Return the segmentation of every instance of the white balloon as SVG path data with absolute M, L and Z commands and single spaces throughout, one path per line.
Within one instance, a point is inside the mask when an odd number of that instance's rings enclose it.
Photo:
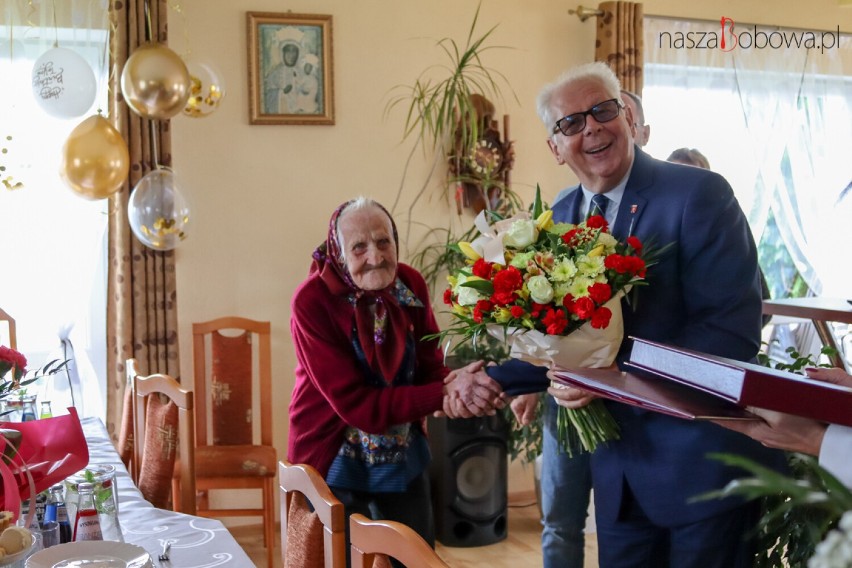
M 88 112 L 95 100 L 97 88 L 94 72 L 88 63 L 77 53 L 69 49 L 57 47 L 47 51 L 36 60 L 32 72 L 32 90 L 36 101 L 43 110 L 52 116 L 59 118 L 75 118 Z
M 137 184 L 130 196 L 128 204 L 128 214 L 130 226 L 134 234 L 144 245 L 156 250 L 171 250 L 178 246 L 186 237 L 186 230 L 190 220 L 190 207 L 179 189 L 173 172 L 167 168 L 160 168 L 145 175 Z

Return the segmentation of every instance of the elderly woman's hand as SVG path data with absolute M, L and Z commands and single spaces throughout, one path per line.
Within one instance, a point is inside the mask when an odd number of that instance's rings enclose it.
M 445 380 L 444 393 L 444 413 L 451 418 L 464 418 L 495 414 L 497 409 L 503 408 L 506 404 L 506 398 L 499 384 L 488 376 L 483 370 L 484 362 L 478 361 L 450 373 Z

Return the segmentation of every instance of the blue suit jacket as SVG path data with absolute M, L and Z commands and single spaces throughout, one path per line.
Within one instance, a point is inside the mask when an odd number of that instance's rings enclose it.
M 745 361 L 755 358 L 760 345 L 761 302 L 756 249 L 747 221 L 727 181 L 712 171 L 655 160 L 636 147 L 636 155 L 612 232 L 620 241 L 633 234 L 646 243 L 673 244 L 657 264 L 647 270 L 648 286 L 639 287 L 636 305 L 623 304 L 626 337 L 619 354 L 619 364 L 629 357 L 631 335 Z M 691 422 L 609 401 L 605 402 L 621 427 L 621 440 L 598 449 L 592 457 L 597 516 L 613 521 L 620 509 L 625 480 L 651 521 L 661 526 L 678 526 L 709 517 L 742 503 L 734 499 L 688 502 L 695 495 L 722 488 L 727 482 L 744 474 L 705 457 L 708 452 L 738 453 L 774 467 L 783 467 L 783 452 L 768 449 L 747 437 L 707 422 Z M 579 208 L 583 193 L 575 186 L 553 204 L 554 221 L 577 222 L 583 218 Z M 514 361 L 500 368 L 500 372 L 542 373 L 540 368 Z

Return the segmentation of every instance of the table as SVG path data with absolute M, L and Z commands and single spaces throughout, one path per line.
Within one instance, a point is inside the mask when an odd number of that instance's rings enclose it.
M 770 315 L 780 315 L 811 320 L 824 346 L 832 347 L 838 351 L 837 355 L 829 356 L 832 365 L 849 370 L 839 350 L 834 336 L 827 322 L 836 322 L 852 324 L 852 305 L 843 299 L 820 297 L 805 297 L 763 301 L 763 313 Z
M 103 422 L 97 418 L 90 417 L 81 419 L 90 454 L 90 465 L 108 464 L 115 466 L 118 498 L 119 521 L 125 541 L 145 548 L 155 560 L 160 553 L 165 539 L 172 541 L 170 556 L 172 566 L 184 568 L 206 568 L 220 566 L 240 568 L 250 568 L 254 564 L 222 523 L 216 519 L 204 518 L 156 508 L 144 498 L 134 483 L 110 440 Z

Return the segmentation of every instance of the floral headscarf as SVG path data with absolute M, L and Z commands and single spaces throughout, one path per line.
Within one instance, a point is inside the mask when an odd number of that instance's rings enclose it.
M 401 284 L 397 278 L 386 289 L 370 291 L 359 288 L 354 282 L 349 273 L 339 245 L 337 225 L 340 215 L 354 200 L 350 200 L 342 204 L 335 210 L 330 219 L 327 240 L 314 251 L 311 273 L 317 272 L 333 294 L 347 297 L 354 307 L 355 325 L 360 343 L 370 367 L 388 383 L 392 382 L 403 360 L 407 331 L 411 321 L 398 300 L 397 289 Z M 399 244 L 397 229 L 392 217 L 383 206 L 374 201 L 370 203 L 382 210 L 390 220 L 398 256 Z

